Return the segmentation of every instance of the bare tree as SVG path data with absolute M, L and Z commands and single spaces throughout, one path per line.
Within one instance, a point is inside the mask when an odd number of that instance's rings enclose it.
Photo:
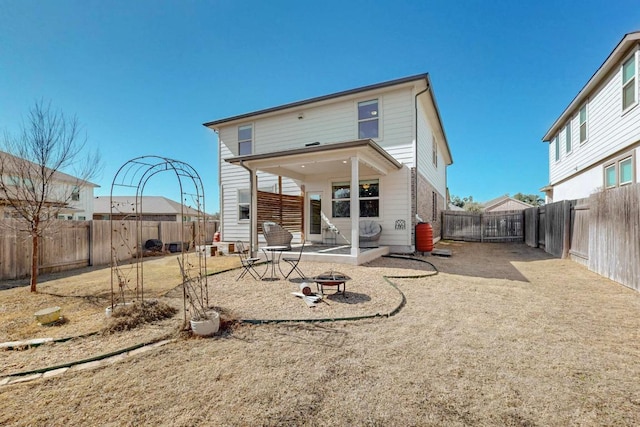
M 36 292 L 39 264 L 38 242 L 48 228 L 53 227 L 62 209 L 69 207 L 70 203 L 85 186 L 92 185 L 89 181 L 98 175 L 101 169 L 101 160 L 98 152 L 84 154 L 87 137 L 81 136 L 77 118 L 65 116 L 62 112 L 53 110 L 50 103 L 38 101 L 30 110 L 17 135 L 5 133 L 0 154 L 0 202 L 6 206 L 5 216 L 11 216 L 17 219 L 18 231 L 26 232 L 32 240 L 31 267 L 31 292 Z

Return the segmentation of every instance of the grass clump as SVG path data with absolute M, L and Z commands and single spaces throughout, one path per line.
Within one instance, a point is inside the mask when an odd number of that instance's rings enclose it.
M 179 310 L 163 302 L 152 300 L 138 302 L 119 308 L 112 313 L 111 320 L 105 331 L 108 333 L 131 330 L 141 325 L 173 317 Z

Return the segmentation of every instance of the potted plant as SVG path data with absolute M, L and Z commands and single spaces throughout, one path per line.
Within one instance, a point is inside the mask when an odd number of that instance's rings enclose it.
M 177 258 L 179 263 L 183 279 L 183 291 L 185 311 L 185 320 L 187 311 L 190 315 L 190 328 L 195 335 L 204 336 L 210 336 L 216 333 L 219 329 L 220 320 L 219 313 L 206 307 L 208 299 L 207 292 L 206 278 L 199 274 L 195 277 L 190 274 L 189 269 L 181 258 Z

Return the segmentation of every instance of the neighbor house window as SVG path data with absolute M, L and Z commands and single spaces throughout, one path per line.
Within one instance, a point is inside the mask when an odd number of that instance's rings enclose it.
M 637 85 L 636 84 L 636 63 L 635 52 L 622 66 L 622 109 L 625 110 L 635 104 L 637 99 L 636 92 Z
M 432 133 L 432 161 L 433 165 L 437 168 L 437 142 L 434 135 Z
M 237 194 L 238 196 L 238 220 L 246 220 L 250 219 L 250 190 L 246 189 L 239 189 Z
M 605 167 L 605 187 L 608 188 L 615 187 L 616 185 L 616 168 L 615 164 Z
M 634 182 L 635 172 L 634 168 L 635 160 L 634 155 L 628 153 L 604 165 L 604 183 L 605 188 L 611 188 L 628 184 Z
M 238 127 L 238 151 L 239 155 L 248 155 L 252 154 L 252 125 L 251 124 Z
M 571 122 L 570 122 L 566 125 L 565 132 L 565 143 L 566 153 L 570 153 L 572 149 L 571 132 Z
M 73 188 L 71 195 L 71 200 L 74 201 L 79 201 L 80 199 L 80 191 L 78 187 L 77 186 Z
M 379 217 L 379 208 L 380 204 L 379 195 L 379 179 L 373 179 L 371 180 L 360 180 L 358 192 L 360 213 L 360 217 Z M 336 218 L 343 218 L 350 217 L 350 182 L 337 182 L 332 184 L 332 216 Z
M 358 138 L 362 139 L 369 138 L 379 138 L 379 118 L 378 99 L 360 102 L 358 104 Z
M 633 166 L 632 157 L 629 157 L 619 162 L 619 184 L 622 185 L 631 183 L 633 180 Z
M 582 143 L 586 141 L 588 136 L 587 131 L 587 106 L 586 104 L 580 108 L 579 115 L 579 121 L 580 143 Z
M 555 153 L 555 159 L 556 163 L 560 158 L 560 154 L 559 139 L 557 135 L 554 139 Z

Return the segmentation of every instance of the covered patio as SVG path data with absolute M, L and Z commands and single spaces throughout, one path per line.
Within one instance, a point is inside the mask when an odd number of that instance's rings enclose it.
M 250 174 L 250 223 L 249 246 L 252 256 L 259 255 L 258 220 L 258 172 L 264 172 L 275 176 L 293 179 L 298 183 L 304 198 L 304 206 L 309 205 L 309 196 L 306 192 L 309 182 L 329 184 L 335 177 L 349 177 L 350 189 L 358 189 L 361 177 L 382 177 L 400 169 L 404 166 L 371 139 L 361 139 L 352 141 L 322 144 L 315 142 L 307 144 L 302 148 L 233 157 L 225 160 L 229 163 L 241 166 Z M 349 191 L 349 230 L 341 236 L 342 241 L 336 240 L 333 245 L 327 246 L 312 242 L 302 254 L 302 260 L 359 265 L 389 253 L 389 248 L 382 245 L 376 248 L 360 248 L 359 224 L 360 220 L 360 205 L 357 191 Z M 307 210 L 302 209 L 305 213 L 300 232 L 301 240 L 307 242 L 311 225 Z M 322 217 L 327 221 L 327 215 Z

